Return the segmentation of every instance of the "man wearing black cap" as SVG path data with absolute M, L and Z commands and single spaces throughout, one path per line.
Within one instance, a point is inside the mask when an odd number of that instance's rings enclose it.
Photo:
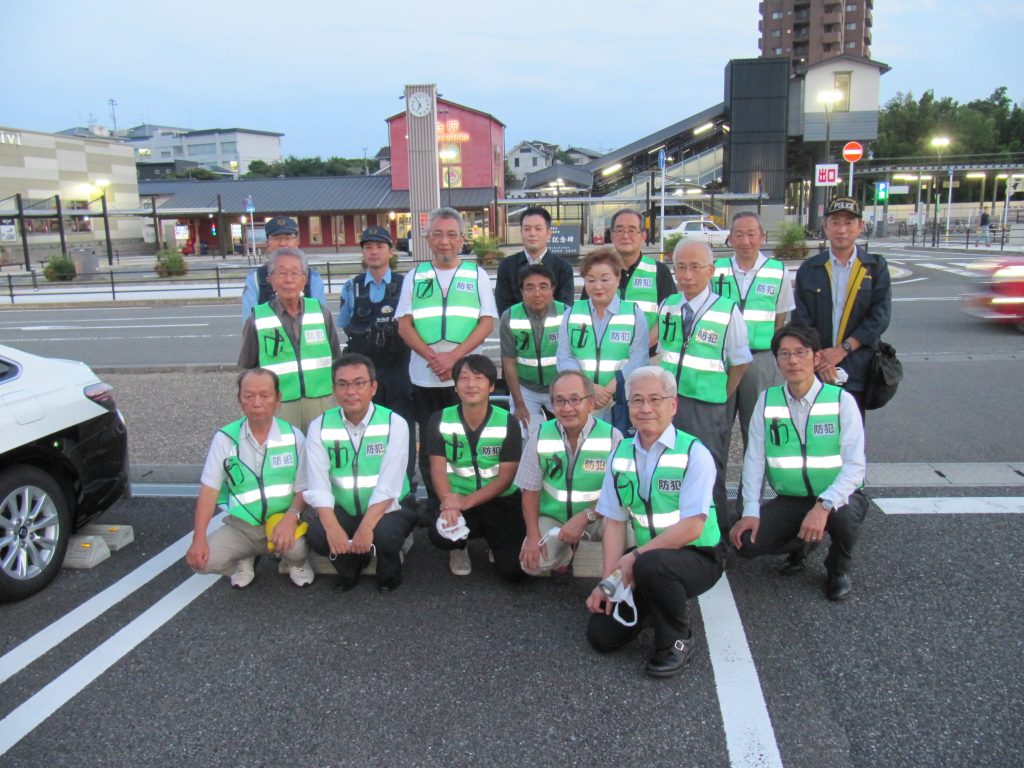
M 891 279 L 885 259 L 857 247 L 856 242 L 864 227 L 860 205 L 853 197 L 840 196 L 833 199 L 827 207 L 823 224 L 824 233 L 829 242 L 829 249 L 805 260 L 796 273 L 794 322 L 817 330 L 825 346 L 815 367 L 816 374 L 824 383 L 839 384 L 853 396 L 863 417 L 865 384 L 872 353 L 871 349 L 888 327 L 891 313 Z
M 255 306 L 269 301 L 275 293 L 269 281 L 268 264 L 266 262 L 248 275 L 242 297 L 242 312 L 243 322 L 248 318 Z M 264 227 L 267 239 L 266 250 L 267 254 L 279 248 L 299 248 L 299 234 L 297 222 L 290 217 L 276 216 L 266 222 Z M 306 297 L 315 298 L 326 303 L 323 280 L 315 269 L 309 268 L 309 277 L 304 291 Z
M 376 370 L 377 389 L 372 401 L 395 412 L 410 424 L 416 423 L 412 402 L 409 372 L 410 350 L 398 334 L 396 310 L 404 276 L 391 272 L 390 261 L 393 251 L 393 243 L 388 229 L 378 226 L 370 226 L 363 231 L 360 240 L 365 272 L 345 283 L 342 288 L 337 324 L 347 335 L 346 352 L 362 354 L 373 360 Z M 415 441 L 409 441 L 408 475 L 411 482 L 415 466 Z

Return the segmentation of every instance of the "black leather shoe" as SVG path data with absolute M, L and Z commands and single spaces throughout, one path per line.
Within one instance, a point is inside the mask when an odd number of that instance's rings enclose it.
M 693 654 L 700 644 L 696 636 L 691 634 L 691 637 L 684 640 L 676 640 L 669 649 L 659 651 L 646 663 L 645 672 L 650 676 L 662 678 L 672 677 L 680 675 Z
M 852 579 L 847 573 L 830 573 L 828 576 L 826 591 L 828 599 L 834 601 L 841 601 L 846 599 L 852 590 Z
M 378 581 L 377 586 L 378 591 L 382 593 L 389 593 L 398 589 L 402 583 L 402 577 L 398 577 L 384 581 Z
M 789 553 L 785 563 L 779 569 L 779 573 L 784 576 L 790 576 L 795 575 L 804 571 L 806 567 L 806 552 L 802 550 Z
M 335 589 L 344 593 L 354 589 L 359 583 L 359 575 L 352 577 L 349 576 L 343 577 L 339 575 L 334 587 Z

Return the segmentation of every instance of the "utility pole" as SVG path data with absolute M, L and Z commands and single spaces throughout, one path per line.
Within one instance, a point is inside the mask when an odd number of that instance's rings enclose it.
M 116 113 L 116 107 L 118 103 L 114 98 L 108 99 L 108 103 L 110 107 L 110 111 L 112 123 L 112 133 L 116 135 L 117 128 Z

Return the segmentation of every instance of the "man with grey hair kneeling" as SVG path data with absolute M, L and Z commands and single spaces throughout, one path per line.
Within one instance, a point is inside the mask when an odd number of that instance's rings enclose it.
M 586 638 L 597 651 L 614 651 L 635 638 L 648 620 L 654 625 L 656 647 L 644 670 L 653 677 L 670 677 L 680 674 L 700 642 L 691 628 L 688 601 L 712 588 L 724 570 L 725 547 L 720 535 L 712 494 L 716 468 L 711 454 L 697 439 L 671 424 L 677 408 L 675 378 L 667 371 L 654 365 L 636 369 L 625 382 L 630 419 L 637 431 L 635 437 L 623 440 L 612 454 L 595 511 L 607 519 L 603 539 L 603 579 L 586 600 L 591 615 Z M 611 598 L 623 597 L 623 588 L 631 588 L 636 620 L 630 626 Z M 626 521 L 630 522 L 638 546 L 626 552 Z

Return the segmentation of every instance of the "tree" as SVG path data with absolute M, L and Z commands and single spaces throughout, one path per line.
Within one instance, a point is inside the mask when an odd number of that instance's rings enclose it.
M 271 163 L 255 160 L 250 163 L 249 170 L 242 178 L 306 177 L 363 175 L 367 169 L 371 174 L 379 170 L 379 161 L 374 159 L 331 157 L 325 161 L 318 156 L 306 158 L 288 156 L 284 160 Z
M 221 175 L 202 167 L 196 167 L 177 172 L 170 175 L 171 178 L 180 179 L 205 180 L 215 180 L 225 178 Z

